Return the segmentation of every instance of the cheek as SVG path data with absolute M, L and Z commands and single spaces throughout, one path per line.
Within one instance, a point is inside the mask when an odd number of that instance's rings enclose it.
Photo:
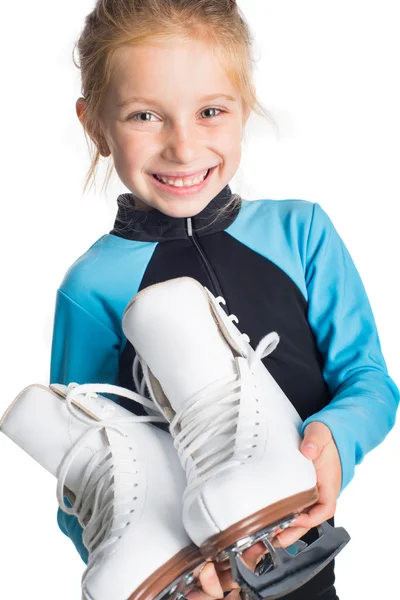
M 160 152 L 160 147 L 152 140 L 150 136 L 147 136 L 142 133 L 138 135 L 130 134 L 132 135 L 126 135 L 119 140 L 118 145 L 118 150 L 120 154 L 124 155 L 126 161 L 131 163 L 133 162 L 141 164 L 145 163 L 151 157 Z
M 228 157 L 236 158 L 241 156 L 241 152 L 242 138 L 243 132 L 239 127 L 235 127 L 223 131 L 221 130 L 214 140 L 215 148 L 222 154 Z
M 137 166 L 142 163 L 145 157 L 142 146 L 134 138 L 134 136 L 120 136 L 115 143 L 114 150 L 114 162 L 122 167 L 126 166 L 132 168 L 133 164 Z
M 233 168 L 237 169 L 238 168 L 239 168 L 242 156 L 242 149 L 241 144 L 235 144 L 237 145 L 231 147 L 229 155 L 229 161 Z

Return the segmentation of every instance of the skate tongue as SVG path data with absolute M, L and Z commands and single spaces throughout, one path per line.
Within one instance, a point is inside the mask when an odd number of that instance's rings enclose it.
M 175 412 L 181 409 L 189 398 L 210 384 L 228 375 L 234 376 L 237 372 L 235 359 L 231 348 L 216 323 L 211 312 L 208 296 L 201 284 L 193 279 L 184 277 L 151 286 L 141 292 L 127 309 L 123 318 L 123 329 L 126 336 L 160 383 L 166 396 Z

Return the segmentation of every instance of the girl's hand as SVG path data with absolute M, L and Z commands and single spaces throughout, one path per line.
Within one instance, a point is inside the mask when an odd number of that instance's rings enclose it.
M 320 524 L 333 516 L 335 512 L 337 499 L 340 491 L 342 475 L 339 455 L 330 430 L 326 425 L 320 422 L 312 422 L 305 428 L 303 440 L 300 449 L 304 456 L 313 461 L 317 476 L 317 484 L 319 495 L 319 501 L 314 505 L 299 515 L 292 525 L 280 533 L 271 541 L 274 546 L 288 547 L 305 535 L 311 528 Z M 213 600 L 223 598 L 225 592 L 232 590 L 228 600 L 239 600 L 240 589 L 237 583 L 233 580 L 229 560 L 222 563 L 207 563 L 199 577 L 199 584 L 202 589 L 188 594 L 188 600 Z M 242 558 L 248 567 L 254 572 L 256 565 L 268 551 L 263 543 L 259 542 L 243 553 Z
M 313 461 L 316 470 L 319 501 L 299 515 L 292 525 L 276 536 L 281 546 L 286 547 L 294 543 L 307 533 L 311 528 L 320 524 L 333 516 L 335 512 L 337 500 L 341 487 L 342 473 L 340 460 L 338 451 L 330 430 L 326 425 L 320 422 L 312 422 L 305 428 L 303 441 L 300 448 L 302 454 Z
M 233 580 L 229 560 L 220 563 L 208 562 L 200 572 L 198 585 L 200 589 L 193 591 L 187 595 L 187 600 L 212 600 L 224 598 L 224 592 L 231 592 L 226 598 L 226 600 L 240 600 L 240 589 L 238 584 Z M 247 566 L 254 571 L 257 562 L 265 551 L 265 546 L 260 542 L 243 552 L 242 558 Z

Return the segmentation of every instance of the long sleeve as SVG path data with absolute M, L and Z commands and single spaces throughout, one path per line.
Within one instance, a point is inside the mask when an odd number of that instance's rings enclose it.
M 330 428 L 338 449 L 342 468 L 342 492 L 354 476 L 355 466 L 361 462 L 367 453 L 381 443 L 394 426 L 399 399 L 399 390 L 389 375 L 382 353 L 373 313 L 361 279 L 350 255 L 328 216 L 319 205 L 315 203 L 307 246 L 307 261 L 305 273 L 308 296 L 308 318 L 324 362 L 323 374 L 332 398 L 329 404 L 304 422 L 301 433 L 311 421 L 321 421 Z
M 120 341 L 119 336 L 59 289 L 57 293 L 52 343 L 50 374 L 50 383 L 59 383 L 67 385 L 71 382 L 82 383 L 105 383 L 118 384 L 118 360 Z M 83 561 L 87 564 L 88 552 L 82 541 L 82 529 L 77 518 L 58 509 L 57 520 L 60 528 L 74 543 Z
M 118 384 L 118 354 L 120 343 L 119 336 L 59 289 L 57 293 L 52 343 L 50 374 L 50 382 L 67 385 L 71 382 L 82 383 L 103 383 Z

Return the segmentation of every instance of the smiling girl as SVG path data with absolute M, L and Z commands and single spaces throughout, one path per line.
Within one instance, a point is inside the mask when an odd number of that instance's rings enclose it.
M 99 239 L 68 270 L 57 292 L 51 363 L 50 382 L 101 382 L 120 385 L 136 391 L 132 377 L 133 348 L 122 333 L 121 319 L 124 308 L 139 291 L 155 283 L 183 276 L 192 277 L 226 300 L 230 313 L 237 314 L 242 329 L 255 341 L 270 331 L 279 331 L 281 342 L 272 359 L 264 359 L 267 367 L 304 420 L 302 452 L 315 463 L 321 500 L 278 537 L 284 547 L 292 544 L 327 519 L 332 525 L 337 498 L 353 477 L 355 467 L 371 449 L 378 445 L 392 428 L 399 399 L 398 390 L 387 371 L 369 301 L 353 261 L 326 212 L 318 204 L 302 200 L 271 200 L 245 201 L 228 187 L 241 162 L 241 144 L 248 119 L 253 110 L 266 118 L 267 114 L 258 103 L 251 73 L 251 33 L 234 0 L 99 0 L 87 20 L 78 42 L 83 95 L 76 102 L 77 115 L 96 150 L 86 184 L 94 175 L 100 157 L 110 157 L 120 180 L 130 192 L 118 196 L 118 211 L 112 231 Z M 333 561 L 294 594 L 287 595 L 288 600 L 336 600 Z M 189 599 L 218 598 L 236 587 L 229 572 L 209 564 L 201 573 L 202 591 L 194 592 Z M 87 553 L 77 519 L 60 511 L 57 518 L 62 531 L 71 538 L 86 563 Z M 260 555 L 260 548 L 253 547 L 246 556 L 253 565 Z M 125 407 L 141 415 L 143 407 L 130 404 Z

